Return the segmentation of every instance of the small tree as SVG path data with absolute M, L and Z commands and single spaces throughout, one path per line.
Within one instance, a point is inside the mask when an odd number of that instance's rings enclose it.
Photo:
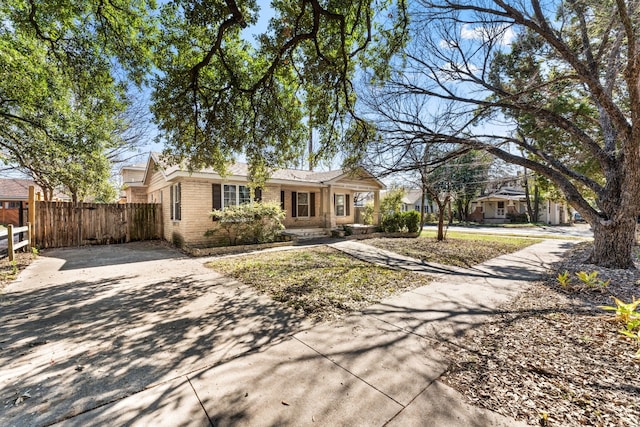
M 405 194 L 405 190 L 402 188 L 396 188 L 389 191 L 382 199 L 380 203 L 381 219 L 381 227 L 384 232 L 398 232 L 403 228 L 402 205 L 402 199 Z

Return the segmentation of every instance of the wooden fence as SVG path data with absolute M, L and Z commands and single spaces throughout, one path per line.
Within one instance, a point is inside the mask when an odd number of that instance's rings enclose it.
M 15 251 L 21 248 L 30 246 L 29 236 L 31 231 L 30 225 L 21 227 L 15 227 L 11 224 L 9 224 L 6 230 L 0 230 L 0 259 L 6 256 L 8 257 L 9 261 L 14 261 L 15 257 Z
M 162 235 L 162 216 L 161 205 L 157 204 L 138 203 L 120 204 L 103 204 L 36 201 L 32 218 L 33 245 L 41 248 L 45 248 L 122 243 L 134 241 L 160 239 Z

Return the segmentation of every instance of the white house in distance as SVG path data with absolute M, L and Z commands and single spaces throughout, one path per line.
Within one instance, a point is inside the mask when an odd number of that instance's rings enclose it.
M 478 197 L 471 204 L 468 220 L 481 223 L 494 224 L 510 223 L 519 216 L 523 219 L 527 214 L 525 190 L 516 185 L 499 188 L 500 183 L 488 184 L 489 193 Z M 571 222 L 571 217 L 568 213 L 566 203 L 546 200 L 540 205 L 539 216 L 539 221 L 552 225 L 557 225 Z M 420 212 L 421 204 L 421 191 L 417 189 L 410 189 L 402 199 L 402 211 L 414 210 Z M 438 213 L 438 208 L 436 203 L 427 198 L 424 205 L 425 213 Z
M 514 216 L 527 215 L 526 197 L 524 190 L 520 188 L 506 187 L 493 192 L 487 195 L 479 197 L 471 203 L 471 213 L 468 219 L 472 221 L 484 223 L 509 223 Z M 566 204 L 562 202 L 558 202 L 547 199 L 541 204 L 539 214 L 539 221 L 552 225 L 557 225 L 570 222 L 568 215 Z

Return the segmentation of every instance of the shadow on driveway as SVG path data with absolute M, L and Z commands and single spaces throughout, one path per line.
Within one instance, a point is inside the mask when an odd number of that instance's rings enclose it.
M 47 425 L 114 401 L 144 389 L 205 367 L 212 366 L 278 342 L 300 328 L 301 319 L 265 297 L 204 267 L 200 260 L 188 258 L 171 249 L 155 243 L 131 244 L 48 251 L 31 265 L 0 297 L 0 411 L 0 425 L 25 426 Z

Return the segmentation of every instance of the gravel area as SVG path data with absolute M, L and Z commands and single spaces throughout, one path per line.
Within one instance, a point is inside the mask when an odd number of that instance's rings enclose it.
M 494 320 L 468 333 L 461 347 L 452 346 L 452 364 L 442 380 L 463 393 L 472 403 L 527 422 L 532 425 L 553 426 L 640 426 L 640 360 L 635 355 L 639 344 L 627 339 L 617 332 L 620 326 L 612 320 L 614 315 L 599 308 L 600 305 L 614 305 L 611 296 L 615 296 L 627 302 L 640 295 L 640 270 L 611 270 L 584 263 L 589 250 L 589 243 L 579 245 L 567 255 L 566 259 L 554 267 L 554 272 L 545 280 L 533 285 L 514 300 L 502 307 L 502 312 L 495 316 Z M 573 276 L 576 271 L 599 272 L 599 278 L 612 281 L 606 288 L 578 286 L 575 278 L 573 287 L 560 287 L 555 275 L 566 270 Z

